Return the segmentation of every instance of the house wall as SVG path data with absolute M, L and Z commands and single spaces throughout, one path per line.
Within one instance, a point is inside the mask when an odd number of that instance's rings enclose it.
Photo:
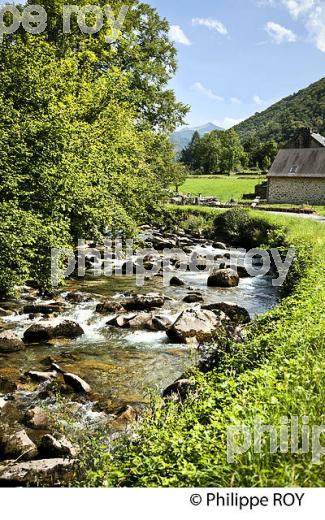
M 325 177 L 320 179 L 312 178 L 268 178 L 268 202 L 273 203 L 302 204 L 325 205 Z

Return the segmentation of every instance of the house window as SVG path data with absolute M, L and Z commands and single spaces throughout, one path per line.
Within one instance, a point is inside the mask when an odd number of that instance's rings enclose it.
M 298 165 L 293 165 L 290 170 L 289 173 L 290 174 L 296 174 L 298 170 Z

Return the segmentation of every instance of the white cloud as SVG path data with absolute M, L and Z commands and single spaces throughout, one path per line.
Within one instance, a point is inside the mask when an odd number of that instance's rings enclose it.
M 231 103 L 237 104 L 241 104 L 242 102 L 240 98 L 236 97 L 231 97 L 230 99 Z
M 291 30 L 284 27 L 279 24 L 270 21 L 266 24 L 265 29 L 267 33 L 271 36 L 272 40 L 274 43 L 279 44 L 286 42 L 292 43 L 297 41 L 297 37 L 295 33 Z
M 214 122 L 215 125 L 225 129 L 228 129 L 238 124 L 244 120 L 245 119 L 236 119 L 231 117 L 227 117 L 227 115 L 223 120 Z
M 220 101 L 224 101 L 224 98 L 215 94 L 212 90 L 206 87 L 200 82 L 196 82 L 191 88 L 193 90 L 195 90 L 203 94 L 207 97 L 212 100 Z
M 310 37 L 317 47 L 321 52 L 325 52 L 325 5 L 319 5 L 310 15 L 307 24 L 307 28 L 309 32 Z
M 192 21 L 192 25 L 195 26 L 202 26 L 206 27 L 210 30 L 216 31 L 220 34 L 223 35 L 227 35 L 228 31 L 224 24 L 218 20 L 210 18 L 193 18 Z
M 293 17 L 297 17 L 302 14 L 307 12 L 315 6 L 315 0 L 282 0 L 284 5 L 286 6 L 289 11 L 289 12 Z
M 265 104 L 265 102 L 259 97 L 261 96 L 255 95 L 254 94 L 253 99 L 254 103 L 259 106 L 261 106 Z
M 182 29 L 179 25 L 172 25 L 170 28 L 169 32 L 169 36 L 172 41 L 185 45 L 191 45 L 191 43 L 189 39 L 185 34 Z

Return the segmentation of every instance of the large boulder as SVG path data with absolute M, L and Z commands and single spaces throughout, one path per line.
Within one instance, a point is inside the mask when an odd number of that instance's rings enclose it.
M 37 382 L 47 382 L 51 381 L 58 376 L 57 372 L 53 370 L 54 371 L 49 372 L 33 371 L 29 371 L 25 374 L 31 379 Z
M 152 313 L 141 313 L 136 316 L 136 317 L 129 321 L 129 326 L 131 329 L 146 330 L 155 330 L 153 324 L 153 317 Z
M 239 284 L 239 276 L 236 272 L 231 269 L 217 269 L 212 271 L 208 278 L 208 287 L 221 287 L 219 288 L 237 287 Z
M 123 301 L 123 307 L 128 311 L 150 311 L 151 309 L 164 307 L 163 306 L 165 302 L 165 298 L 161 295 L 152 293 L 146 295 L 142 295 L 138 294 L 127 298 Z
M 171 341 L 177 343 L 187 343 L 194 339 L 198 341 L 204 341 L 212 338 L 213 335 L 222 327 L 222 323 L 226 316 L 222 313 L 218 316 L 213 312 L 206 310 L 188 309 L 181 313 L 181 314 L 174 324 L 168 329 L 167 334 Z
M 2 458 L 10 459 L 31 460 L 37 456 L 38 452 L 36 445 L 32 441 L 28 436 L 25 429 L 10 436 L 3 442 L 2 451 Z
M 75 462 L 76 461 L 67 459 L 58 458 L 56 459 L 38 460 L 34 461 L 16 463 L 13 461 L 7 461 L 0 465 L 0 486 L 36 486 L 40 484 L 50 486 L 57 486 L 68 480 L 72 473 Z
M 7 353 L 16 352 L 24 349 L 26 347 L 25 346 L 22 340 L 13 332 L 9 330 L 7 331 L 1 331 L 0 334 L 0 353 Z
M 36 343 L 46 341 L 57 338 L 76 338 L 84 334 L 83 330 L 79 324 L 73 321 L 67 320 L 54 320 L 47 322 L 48 321 L 39 322 L 34 324 L 25 331 L 24 335 L 24 339 L 25 343 Z
M 206 310 L 215 311 L 222 311 L 228 316 L 232 323 L 236 324 L 248 324 L 251 320 L 249 312 L 244 308 L 232 303 L 224 302 L 220 303 L 215 303 L 202 306 L 202 309 Z
M 182 402 L 186 399 L 187 396 L 191 386 L 191 383 L 189 379 L 187 379 L 181 378 L 176 381 L 165 389 L 162 394 L 163 398 L 171 398 L 174 400 Z
M 81 393 L 90 393 L 91 389 L 90 385 L 83 380 L 83 379 L 76 375 L 71 373 L 64 373 L 63 375 L 65 383 L 73 388 L 76 392 Z

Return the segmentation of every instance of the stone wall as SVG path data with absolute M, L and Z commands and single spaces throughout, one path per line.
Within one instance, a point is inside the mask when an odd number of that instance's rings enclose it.
M 269 178 L 268 185 L 268 202 L 271 203 L 304 204 L 321 205 L 325 205 L 325 177 L 321 179 L 311 178 Z

